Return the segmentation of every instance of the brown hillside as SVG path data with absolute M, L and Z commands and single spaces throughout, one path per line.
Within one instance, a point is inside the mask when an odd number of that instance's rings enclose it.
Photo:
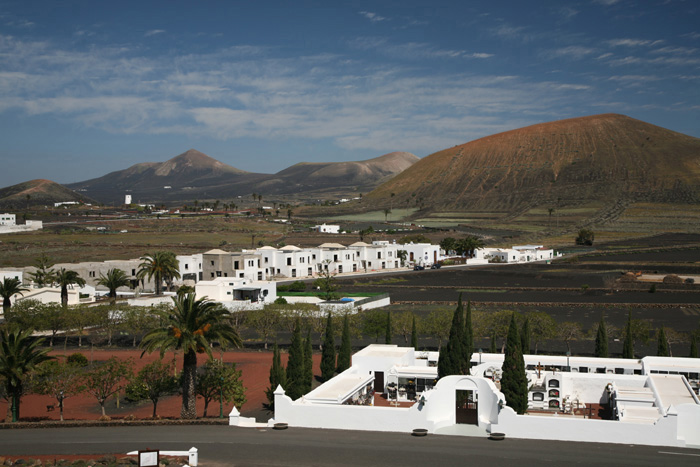
M 622 115 L 604 114 L 545 123 L 493 135 L 432 154 L 424 158 L 365 197 L 380 203 L 396 193 L 394 202 L 418 200 L 427 209 L 497 209 L 511 212 L 558 199 L 569 205 L 595 200 L 613 203 L 620 200 L 641 199 L 686 203 L 700 200 L 700 139 L 681 134 Z
M 44 179 L 36 179 L 0 189 L 0 209 L 7 210 L 15 210 L 24 209 L 29 206 L 50 205 L 57 202 L 75 201 L 89 203 L 96 203 L 93 199 L 69 189 L 52 181 Z

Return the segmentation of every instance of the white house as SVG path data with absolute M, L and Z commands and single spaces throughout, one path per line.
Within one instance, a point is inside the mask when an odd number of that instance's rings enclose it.
M 388 269 L 397 269 L 403 266 L 398 252 L 402 246 L 386 241 L 374 241 L 371 245 L 363 242 L 357 242 L 350 245 L 349 248 L 357 251 L 361 270 L 366 271 L 364 272 Z
M 186 255 L 180 255 L 176 256 L 178 263 L 180 278 L 179 283 L 193 285 L 198 281 L 203 279 L 203 254 Z
M 254 307 L 257 308 L 261 307 L 266 303 L 271 303 L 275 301 L 277 297 L 276 288 L 276 283 L 272 281 L 258 281 L 245 278 L 226 278 L 222 277 L 216 279 L 198 282 L 195 287 L 196 296 L 197 300 L 206 297 L 217 302 L 221 302 L 230 309 L 233 304 L 233 308 L 242 309 Z
M 338 225 L 328 225 L 324 223 L 324 224 L 313 226 L 312 230 L 322 233 L 339 234 L 340 232 L 340 226 Z
M 323 269 L 335 274 L 340 274 L 350 272 L 357 272 L 358 268 L 358 256 L 356 251 L 338 243 L 324 243 L 315 248 L 317 260 L 317 271 Z
M 470 375 L 446 376 L 437 381 L 436 352 L 417 352 L 412 348 L 389 345 L 370 345 L 353 356 L 352 367 L 293 402 L 279 386 L 275 392 L 275 416 L 267 424 L 286 423 L 291 426 L 356 430 L 410 432 L 418 427 L 430 433 L 473 436 L 486 436 L 491 433 L 504 433 L 506 437 L 537 439 L 672 446 L 700 445 L 700 401 L 696 394 L 700 369 L 700 359 L 650 357 L 640 360 L 599 359 L 551 356 L 527 370 L 530 407 L 527 414 L 519 415 L 507 405 L 504 395 L 499 390 L 502 355 L 480 354 L 472 356 L 473 367 Z M 526 364 L 543 360 L 544 356 L 525 356 Z M 601 408 L 607 415 L 601 418 Z
M 9 270 L 0 270 L 0 282 L 4 281 L 6 278 L 10 278 L 18 280 L 21 284 L 23 281 L 23 272 L 21 271 Z
M 44 304 L 51 303 L 61 303 L 61 289 L 58 287 L 42 287 L 44 288 L 31 289 L 21 295 L 18 294 L 13 296 L 13 301 L 14 303 L 26 300 L 36 300 Z M 85 297 L 81 299 L 81 289 L 75 288 L 68 288 L 68 305 L 77 305 L 81 303 L 90 303 L 95 301 L 94 290 L 93 288 L 85 289 L 87 291 L 92 289 L 93 293 L 84 293 Z
M 545 248 L 543 245 L 522 245 L 520 246 L 514 246 L 510 249 L 488 248 L 483 250 L 484 257 L 492 262 L 507 263 L 518 263 L 540 261 L 550 260 L 554 258 L 554 249 Z
M 0 226 L 15 226 L 16 224 L 16 214 L 4 213 L 0 215 Z
M 412 243 L 399 245 L 399 249 L 407 251 L 408 256 L 407 260 L 414 264 L 424 266 L 429 266 L 442 260 L 441 250 L 439 245 L 435 245 L 428 243 Z

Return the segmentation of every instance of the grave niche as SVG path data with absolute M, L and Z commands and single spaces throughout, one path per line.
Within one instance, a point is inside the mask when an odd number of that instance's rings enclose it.
M 549 408 L 559 408 L 560 406 L 560 402 L 557 400 L 550 400 L 548 404 L 549 406 Z
M 548 387 L 553 388 L 559 388 L 559 381 L 556 379 L 551 379 L 549 380 L 548 381 Z
M 544 393 L 540 392 L 534 392 L 532 398 L 533 396 L 533 401 L 544 401 Z
M 551 389 L 550 391 L 549 389 L 549 397 L 552 398 L 559 398 L 560 396 L 559 390 L 555 389 Z

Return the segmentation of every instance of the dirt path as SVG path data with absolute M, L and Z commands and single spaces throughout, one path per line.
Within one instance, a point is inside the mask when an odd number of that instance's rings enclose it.
M 240 410 L 243 416 L 254 416 L 261 422 L 273 417 L 263 406 L 266 402 L 265 390 L 269 384 L 269 371 L 272 361 L 272 352 L 252 352 L 230 351 L 224 353 L 224 362 L 235 362 L 238 370 L 241 370 L 243 383 L 246 388 L 247 401 Z M 59 420 L 58 408 L 51 410 L 46 407 L 58 403 L 49 396 L 30 394 L 22 398 L 21 407 L 21 420 L 29 421 L 50 420 Z M 100 407 L 95 398 L 86 393 L 69 398 L 64 401 L 64 419 L 71 420 L 87 419 L 92 420 L 98 419 L 101 414 Z M 106 360 L 113 356 L 122 359 L 132 358 L 134 372 L 158 358 L 158 354 L 147 354 L 140 358 L 141 350 L 95 350 L 91 352 L 88 347 L 80 351 L 89 359 L 100 361 Z M 107 414 L 113 418 L 122 418 L 133 414 L 136 418 L 144 419 L 152 416 L 152 404 L 148 400 L 137 403 L 126 404 L 123 400 L 123 391 L 119 409 L 114 398 L 109 400 L 106 407 Z M 158 402 L 158 416 L 165 418 L 179 418 L 182 396 L 176 395 L 164 398 Z M 178 371 L 182 370 L 182 354 L 175 355 L 172 351 L 165 354 L 164 361 L 170 361 L 175 357 Z M 214 401 L 209 405 L 208 416 L 219 416 L 219 401 Z M 314 354 L 314 374 L 320 374 L 320 354 Z M 7 412 L 7 402 L 0 399 L 0 417 L 4 417 Z M 198 398 L 197 403 L 198 416 L 202 415 L 204 407 L 203 399 Z M 62 355 L 73 354 L 75 350 L 64 351 L 56 350 L 51 355 Z M 226 417 L 232 408 L 232 404 L 224 404 L 224 416 Z M 198 355 L 198 365 L 204 364 L 207 355 Z M 287 354 L 283 353 L 282 362 L 286 364 Z M 216 351 L 213 356 L 220 359 L 220 354 Z

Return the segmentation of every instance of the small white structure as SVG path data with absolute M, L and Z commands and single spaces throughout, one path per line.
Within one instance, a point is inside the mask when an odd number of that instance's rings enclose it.
M 0 270 L 0 282 L 4 281 L 7 278 L 15 279 L 22 283 L 23 279 L 23 272 L 21 271 L 9 270 Z
M 412 243 L 399 245 L 399 249 L 402 250 L 407 251 L 407 260 L 412 264 L 423 266 L 429 266 L 442 260 L 442 256 L 440 246 L 427 243 Z
M 43 221 L 38 221 L 26 220 L 24 224 L 17 225 L 16 220 L 16 214 L 4 213 L 0 215 L 0 234 L 5 233 L 14 233 L 26 231 L 41 230 L 43 227 Z
M 56 287 L 42 287 L 44 288 L 33 289 L 20 295 L 18 294 L 13 297 L 13 302 L 19 302 L 25 300 L 36 300 L 44 304 L 53 303 L 61 303 L 61 289 Z M 88 303 L 94 301 L 94 296 L 88 297 L 84 299 L 80 299 L 80 293 L 78 289 L 68 289 L 68 305 L 77 305 L 81 303 Z
M 206 297 L 212 300 L 223 303 L 228 308 L 242 309 L 261 308 L 266 303 L 271 303 L 275 301 L 277 297 L 276 288 L 276 283 L 271 281 L 255 281 L 244 278 L 227 278 L 221 277 L 211 280 L 201 281 L 196 284 L 195 289 L 197 300 Z
M 15 226 L 16 224 L 16 216 L 15 214 L 7 213 L 2 213 L 4 214 L 0 214 L 0 226 Z
M 492 262 L 505 263 L 517 263 L 541 261 L 546 261 L 554 258 L 554 249 L 545 248 L 543 245 L 522 245 L 520 246 L 514 246 L 510 249 L 488 248 L 483 250 L 484 257 Z
M 132 195 L 128 194 L 125 195 L 125 200 L 124 204 L 127 205 L 133 204 L 132 203 Z
M 312 230 L 322 233 L 339 234 L 340 232 L 340 226 L 338 225 L 328 225 L 324 224 L 313 226 Z

